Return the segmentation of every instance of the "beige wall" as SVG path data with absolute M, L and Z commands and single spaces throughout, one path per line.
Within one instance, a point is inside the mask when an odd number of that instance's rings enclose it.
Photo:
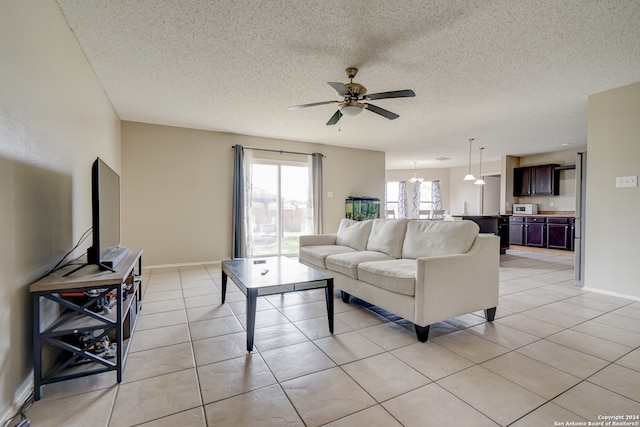
M 120 123 L 84 55 L 53 0 L 8 0 L 0 2 L 0 183 L 0 344 L 0 424 L 26 396 L 32 386 L 31 307 L 29 285 L 48 271 L 68 251 L 91 224 L 90 167 L 96 156 L 100 156 L 116 170 L 120 169 Z M 85 244 L 75 253 L 79 254 L 86 250 Z
M 615 188 L 615 179 L 619 176 L 640 176 L 640 122 L 638 113 L 640 109 L 640 82 L 632 85 L 589 96 L 588 107 L 587 186 L 585 224 L 585 287 L 640 298 L 640 280 L 638 274 L 638 243 L 640 239 L 638 220 L 640 209 L 640 191 L 638 187 L 628 188 Z
M 361 150 L 214 132 L 131 122 L 122 122 L 122 227 L 123 243 L 129 246 L 143 248 L 145 265 L 150 265 L 218 261 L 231 257 L 231 219 L 233 160 L 232 145 L 238 144 L 248 147 L 303 152 L 320 152 L 326 155 L 323 162 L 324 218 L 324 232 L 335 232 L 344 213 L 345 197 L 365 195 L 382 198 L 384 194 L 384 152 Z M 326 196 L 330 192 L 334 193 L 332 199 Z

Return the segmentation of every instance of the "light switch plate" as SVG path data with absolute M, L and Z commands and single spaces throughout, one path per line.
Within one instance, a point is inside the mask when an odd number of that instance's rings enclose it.
M 616 177 L 616 188 L 635 187 L 637 187 L 637 176 L 625 176 L 621 177 Z

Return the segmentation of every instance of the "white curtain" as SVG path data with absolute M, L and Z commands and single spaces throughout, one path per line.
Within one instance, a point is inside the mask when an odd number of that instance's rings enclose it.
M 434 180 L 436 181 L 432 181 L 431 190 L 432 210 L 440 210 L 442 209 L 441 198 L 440 181 L 438 180 Z
M 406 181 L 399 181 L 398 200 L 398 216 L 401 218 L 407 218 L 407 205 L 406 185 Z
M 410 218 L 416 219 L 419 218 L 420 205 L 421 193 L 421 182 L 412 182 L 412 201 L 410 214 Z

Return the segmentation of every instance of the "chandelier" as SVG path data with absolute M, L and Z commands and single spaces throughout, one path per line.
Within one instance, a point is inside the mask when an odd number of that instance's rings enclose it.
M 424 179 L 422 178 L 418 178 L 417 175 L 416 166 L 417 168 L 417 162 L 414 162 L 414 175 L 409 181 L 413 183 L 419 183 L 423 182 Z

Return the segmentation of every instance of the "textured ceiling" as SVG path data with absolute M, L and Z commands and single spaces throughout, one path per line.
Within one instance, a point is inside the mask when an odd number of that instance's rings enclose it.
M 493 160 L 504 154 L 521 155 L 586 147 L 588 95 L 640 81 L 640 0 L 507 0 L 503 1 L 363 0 L 342 1 L 260 0 L 56 0 L 118 114 L 126 120 L 385 151 L 388 169 L 429 168 L 465 165 L 468 159 L 468 138 L 476 138 L 475 148 L 484 147 L 483 160 Z M 328 81 L 347 81 L 344 69 L 352 65 L 361 69 L 354 81 L 367 87 L 369 93 L 413 88 L 416 98 L 378 100 L 372 103 L 401 115 L 393 122 L 366 110 L 357 117 L 343 117 L 339 126 L 325 126 L 337 108 L 333 104 L 289 111 L 291 105 L 338 99 Z

